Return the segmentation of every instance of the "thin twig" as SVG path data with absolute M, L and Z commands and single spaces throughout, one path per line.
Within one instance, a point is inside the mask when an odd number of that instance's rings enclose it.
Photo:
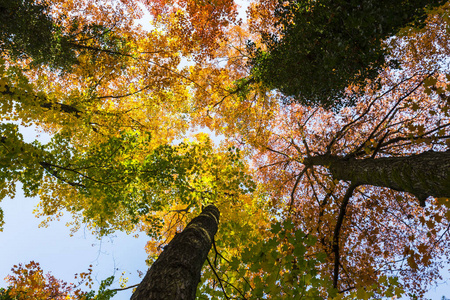
M 112 289 L 109 291 L 121 291 L 136 287 L 140 286 L 138 285 L 140 284 L 136 284 L 128 287 L 122 288 Z
M 226 299 L 230 299 L 227 295 L 224 288 L 222 284 L 222 280 L 221 279 L 218 275 L 215 269 L 212 265 L 208 257 L 206 258 L 208 262 L 208 263 L 211 268 L 213 272 L 217 278 L 221 287 L 222 291 L 223 292 Z

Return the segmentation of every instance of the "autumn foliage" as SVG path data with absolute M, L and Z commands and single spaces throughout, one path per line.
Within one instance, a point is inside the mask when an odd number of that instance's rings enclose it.
M 421 0 L 418 16 L 409 15 L 403 20 L 385 19 L 389 31 L 370 36 L 371 24 L 356 38 L 378 64 L 372 69 L 341 70 L 338 90 L 323 90 L 317 80 L 335 72 L 332 65 L 323 73 L 305 59 L 298 61 L 295 55 L 286 60 L 273 49 L 292 31 L 298 34 L 290 12 L 311 1 L 254 1 L 249 4 L 247 20 L 238 20 L 238 5 L 232 1 L 140 1 L 50 0 L 46 1 L 24 1 L 38 17 L 34 27 L 47 29 L 48 43 L 40 45 L 22 38 L 12 45 L 2 42 L 0 74 L 0 176 L 1 198 L 14 196 L 16 184 L 20 182 L 26 195 L 40 197 L 37 213 L 47 227 L 65 211 L 74 218 L 68 226 L 74 231 L 85 225 L 100 237 L 118 230 L 148 235 L 148 264 L 154 263 L 169 241 L 211 202 L 219 209 L 221 221 L 196 294 L 198 298 L 287 299 L 301 298 L 314 299 L 366 299 L 407 295 L 420 298 L 442 276 L 440 272 L 449 253 L 450 188 L 450 83 L 448 34 L 450 4 L 437 1 L 424 10 Z M 77 287 L 44 274 L 37 263 L 15 266 L 8 278 L 8 294 L 34 297 L 84 297 Z M 266 80 L 276 78 L 259 72 L 271 70 L 269 55 L 276 55 L 288 70 L 293 63 L 308 70 L 306 82 L 279 67 L 276 74 L 330 96 L 310 102 Z M 352 18 L 338 19 L 327 10 L 324 17 L 308 21 L 308 14 L 297 17 L 309 24 L 306 57 L 317 47 L 324 51 L 318 61 L 337 60 L 322 47 L 327 26 L 343 23 L 349 31 L 355 26 Z M 53 137 L 48 144 L 25 142 L 20 132 L 22 126 L 33 126 Z M 1 37 L 19 36 L 9 26 L 0 27 Z M 150 23 L 145 29 L 135 23 L 146 12 Z M 342 56 L 349 59 L 345 44 L 336 43 Z M 348 11 L 358 10 L 349 1 Z M 11 10 L 0 5 L 0 14 Z M 273 14 L 277 6 L 284 14 Z
M 7 276 L 6 278 L 9 288 L 5 294 L 0 296 L 8 296 L 12 299 L 53 299 L 57 300 L 72 299 L 87 299 L 86 296 L 87 293 L 82 291 L 79 287 L 86 280 L 87 284 L 92 283 L 90 276 L 92 269 L 87 273 L 83 273 L 76 275 L 81 281 L 76 285 L 72 283 L 68 283 L 57 279 L 49 273 L 45 274 L 38 263 L 32 261 L 27 264 L 23 265 L 22 264 L 16 265 L 12 268 L 12 274 Z

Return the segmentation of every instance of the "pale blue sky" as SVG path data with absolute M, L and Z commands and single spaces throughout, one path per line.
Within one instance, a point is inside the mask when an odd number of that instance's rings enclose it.
M 5 229 L 0 234 L 0 287 L 6 287 L 4 277 L 9 274 L 13 265 L 20 263 L 25 264 L 33 260 L 40 263 L 42 268 L 45 272 L 49 271 L 57 278 L 69 282 L 73 282 L 75 273 L 87 272 L 89 265 L 93 264 L 93 275 L 97 277 L 99 282 L 115 273 L 117 280 L 124 270 L 129 278 L 129 285 L 138 284 L 141 280 L 138 276 L 137 269 L 146 273 L 147 267 L 144 261 L 147 257 L 144 248 L 147 238 L 145 234 L 137 238 L 119 232 L 111 236 L 99 240 L 87 231 L 80 229 L 74 236 L 70 238 L 70 229 L 64 225 L 71 220 L 70 215 L 66 215 L 59 221 L 51 222 L 49 228 L 37 228 L 42 220 L 35 217 L 32 212 L 38 202 L 38 198 L 25 198 L 19 185 L 14 199 L 6 198 L 0 204 L 4 212 Z M 29 142 L 35 139 L 36 135 L 33 129 L 20 128 L 25 140 Z M 117 300 L 130 299 L 131 290 L 119 292 L 113 299 Z M 42 134 L 39 139 L 45 142 L 49 138 Z M 118 283 L 113 286 L 119 287 Z M 98 283 L 94 288 L 98 287 Z

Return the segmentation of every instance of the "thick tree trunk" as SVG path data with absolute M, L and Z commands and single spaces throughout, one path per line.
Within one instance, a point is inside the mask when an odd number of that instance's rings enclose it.
M 208 205 L 203 209 L 202 213 L 191 221 L 182 232 L 176 235 L 165 248 L 159 257 L 153 264 L 131 298 L 131 300 L 191 300 L 195 299 L 196 292 L 200 279 L 201 270 L 212 244 L 212 240 L 218 229 L 219 215 L 218 209 L 213 205 Z
M 304 165 L 319 165 L 327 167 L 331 172 L 334 178 L 338 180 L 344 180 L 361 185 L 365 184 L 370 185 L 390 188 L 398 191 L 409 192 L 413 194 L 419 199 L 421 206 L 425 206 L 425 201 L 428 196 L 441 197 L 450 197 L 450 151 L 440 152 L 429 151 L 418 155 L 414 155 L 403 157 L 395 157 L 371 159 L 356 159 L 352 158 L 348 159 L 336 156 L 329 155 L 312 157 L 305 159 Z

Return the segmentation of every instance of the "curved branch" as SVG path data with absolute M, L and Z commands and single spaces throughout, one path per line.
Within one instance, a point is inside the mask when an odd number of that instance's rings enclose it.
M 212 265 L 208 257 L 206 257 L 206 259 L 210 267 L 217 278 L 221 287 L 223 293 L 226 299 L 230 299 L 227 295 L 223 286 L 222 281 L 222 280 L 218 275 L 215 269 Z
M 356 184 L 351 184 L 347 190 L 345 194 L 341 205 L 339 214 L 334 232 L 333 239 L 333 246 L 332 248 L 335 255 L 334 263 L 333 286 L 335 288 L 337 288 L 339 273 L 340 258 L 339 253 L 339 242 L 340 232 L 344 219 L 346 213 L 346 209 L 348 205 L 353 192 L 358 185 Z
M 294 200 L 294 195 L 298 185 L 303 175 L 305 174 L 309 167 L 305 166 L 305 167 L 302 171 L 297 177 L 296 181 L 293 188 L 291 192 L 291 201 L 290 201 L 288 213 L 290 214 L 292 209 L 292 207 Z

